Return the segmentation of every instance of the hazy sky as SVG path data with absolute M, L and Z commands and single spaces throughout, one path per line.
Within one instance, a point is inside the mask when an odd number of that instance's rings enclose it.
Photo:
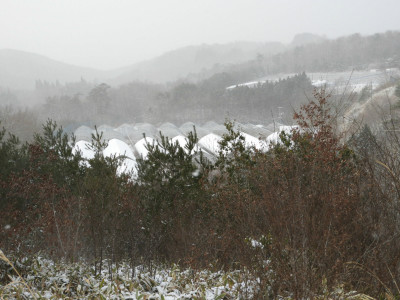
M 49 0 L 0 0 L 0 49 L 9 48 L 38 53 L 68 63 L 105 69 L 124 66 L 159 55 L 166 51 L 184 46 L 205 43 L 224 43 L 237 40 L 260 41 L 281 41 L 288 44 L 296 33 L 308 32 L 325 35 L 332 38 L 353 33 L 371 34 L 388 30 L 400 30 L 400 0 L 232 0 Z

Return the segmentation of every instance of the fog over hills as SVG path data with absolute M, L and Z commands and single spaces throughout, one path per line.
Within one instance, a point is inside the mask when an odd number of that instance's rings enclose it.
M 252 80 L 262 76 L 285 72 L 331 71 L 364 67 L 370 64 L 374 63 L 378 66 L 387 60 L 391 61 L 391 65 L 395 65 L 398 59 L 397 55 L 400 38 L 400 33 L 395 31 L 369 36 L 363 36 L 356 34 L 332 40 L 310 33 L 302 33 L 295 36 L 290 44 L 285 44 L 278 42 L 234 42 L 223 44 L 205 44 L 188 46 L 167 52 L 155 58 L 122 68 L 110 70 L 102 70 L 77 66 L 60 62 L 40 55 L 16 50 L 6 49 L 0 50 L 0 88 L 15 90 L 34 90 L 36 81 L 46 81 L 53 84 L 58 82 L 62 84 L 84 80 L 93 84 L 105 82 L 112 86 L 117 86 L 135 81 L 158 83 L 174 82 L 181 79 L 196 82 L 207 79 L 218 73 L 229 73 L 236 80 Z
M 236 64 L 255 59 L 259 54 L 271 56 L 285 50 L 287 46 L 278 42 L 233 42 L 225 44 L 216 44 L 210 45 L 204 44 L 196 46 L 190 46 L 171 51 L 164 54 L 151 60 L 139 63 L 125 69 L 124 74 L 116 79 L 115 83 L 122 83 L 134 80 L 147 80 L 155 82 L 166 82 L 176 80 L 186 76 L 191 73 L 197 73 L 207 68 L 210 68 L 217 64 Z
M 165 53 L 153 59 L 122 68 L 106 71 L 67 64 L 36 54 L 17 50 L 7 49 L 0 50 L 0 87 L 15 89 L 34 89 L 36 80 L 53 82 L 58 81 L 62 83 L 74 81 L 78 81 L 82 78 L 88 81 L 105 81 L 114 85 L 127 83 L 135 80 L 157 82 L 167 82 L 186 77 L 189 73 L 195 73 L 218 64 L 238 64 L 253 59 L 259 54 L 272 55 L 284 50 L 285 46 L 278 42 L 263 43 L 259 42 L 232 42 L 234 43 L 222 44 L 189 46 Z
M 57 81 L 62 82 L 77 81 L 83 78 L 90 80 L 104 80 L 110 76 L 109 72 L 66 64 L 37 54 L 17 50 L 7 49 L 0 49 L 0 87 L 16 89 L 33 89 L 35 86 L 35 81 L 40 80 L 53 82 Z
M 303 33 L 295 35 L 291 43 L 291 46 L 294 47 L 303 46 L 307 44 L 320 43 L 326 40 L 328 40 L 324 37 L 319 35 L 317 35 L 310 33 Z
M 302 34 L 294 38 L 292 45 L 285 45 L 279 42 L 254 42 L 246 41 L 223 44 L 205 44 L 188 46 L 167 52 L 155 58 L 122 68 L 110 70 L 103 70 L 84 67 L 68 64 L 37 54 L 13 49 L 0 49 L 0 87 L 15 89 L 34 89 L 36 80 L 61 83 L 78 81 L 82 78 L 88 81 L 100 82 L 105 81 L 113 85 L 123 84 L 136 80 L 164 83 L 187 77 L 190 74 L 195 74 L 218 65 L 233 65 L 256 59 L 257 56 L 268 57 L 284 51 L 294 45 L 300 44 L 302 45 L 313 42 L 320 41 L 321 37 L 310 34 Z

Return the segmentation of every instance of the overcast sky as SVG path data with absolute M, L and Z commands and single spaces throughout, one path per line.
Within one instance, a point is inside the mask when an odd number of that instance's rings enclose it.
M 232 0 L 45 0 L 0 0 L 0 49 L 7 48 L 22 50 L 41 54 L 68 63 L 105 69 L 120 67 L 157 56 L 166 51 L 189 45 L 217 43 L 223 43 L 240 40 L 255 41 L 281 41 L 288 44 L 296 33 L 308 32 L 326 35 L 329 39 L 353 33 L 370 34 L 392 30 L 400 30 L 400 0 Z

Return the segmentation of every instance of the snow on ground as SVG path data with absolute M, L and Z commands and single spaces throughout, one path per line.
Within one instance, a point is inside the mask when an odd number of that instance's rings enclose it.
M 260 80 L 262 81 L 253 81 L 239 84 L 233 85 L 230 86 L 225 89 L 230 90 L 235 88 L 238 87 L 249 87 L 251 88 L 256 87 L 260 84 L 262 84 L 266 82 L 265 80 Z
M 6 299 L 18 299 L 22 293 L 28 299 L 57 299 L 62 295 L 71 299 L 157 299 L 250 299 L 257 289 L 258 280 L 248 272 L 239 270 L 227 272 L 221 271 L 212 272 L 208 270 L 196 271 L 189 269 L 181 269 L 175 265 L 168 267 L 153 267 L 151 273 L 143 266 L 136 266 L 133 271 L 127 262 L 108 268 L 108 262 L 104 261 L 104 268 L 101 273 L 95 276 L 93 267 L 82 263 L 69 264 L 65 263 L 59 264 L 47 259 L 38 256 L 31 260 L 23 260 L 16 263 L 20 266 L 26 266 L 25 270 L 34 270 L 24 272 L 24 280 L 27 284 L 23 284 L 18 276 L 11 276 L 12 282 L 4 286 L 0 286 L 0 297 Z M 34 265 L 33 269 L 29 264 Z
M 374 69 L 357 71 L 329 72 L 311 72 L 306 74 L 311 81 L 313 86 L 318 87 L 326 86 L 333 89 L 334 92 L 339 94 L 345 92 L 355 92 L 359 93 L 365 86 L 370 86 L 374 89 L 380 85 L 390 82 L 394 78 L 400 78 L 400 70 L 397 68 L 387 68 L 389 69 L 378 70 Z M 297 74 L 291 73 L 279 74 L 271 75 L 254 80 L 226 87 L 226 90 L 230 90 L 239 87 L 245 86 L 251 88 L 253 88 L 263 84 L 268 81 L 271 82 L 275 82 L 282 78 L 294 77 Z
M 316 87 L 321 87 L 326 86 L 328 82 L 325 80 L 313 80 L 312 83 L 313 86 Z
M 252 299 L 266 293 L 269 287 L 251 272 L 245 269 L 228 271 L 211 271 L 207 269 L 197 271 L 189 268 L 183 269 L 176 265 L 166 266 L 153 265 L 151 272 L 144 266 L 136 266 L 133 270 L 128 262 L 122 262 L 117 265 L 109 266 L 107 260 L 103 261 L 104 268 L 100 274 L 95 275 L 93 266 L 83 263 L 58 263 L 38 256 L 13 262 L 23 270 L 23 279 L 11 271 L 9 275 L 11 280 L 8 284 L 0 285 L 0 299 L 57 299 L 129 299 L 133 300 L 156 299 L 174 300 L 179 299 L 203 299 L 207 300 L 224 299 Z M 345 299 L 373 299 L 355 291 L 348 292 L 343 289 L 343 285 L 339 284 L 337 288 L 327 291 L 320 297 L 314 298 Z M 250 244 L 255 248 L 262 248 L 262 244 L 253 239 Z M 269 267 L 264 276 L 270 276 L 273 281 L 274 272 Z M 290 295 L 292 291 L 280 291 Z M 283 296 L 278 299 L 292 299 Z M 267 269 L 269 261 L 265 261 Z
M 392 86 L 373 93 L 370 97 L 368 97 L 363 101 L 357 101 L 353 103 L 347 110 L 344 115 L 343 122 L 341 130 L 344 132 L 350 128 L 354 122 L 358 123 L 362 123 L 364 119 L 369 121 L 370 123 L 377 122 L 381 122 L 383 117 L 387 114 L 391 113 L 392 106 L 398 102 L 398 98 L 394 94 L 396 87 Z

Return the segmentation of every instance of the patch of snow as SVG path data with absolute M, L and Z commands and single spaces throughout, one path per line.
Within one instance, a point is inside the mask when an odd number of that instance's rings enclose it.
M 312 83 L 313 86 L 316 87 L 322 87 L 327 85 L 329 83 L 325 80 L 313 80 Z

